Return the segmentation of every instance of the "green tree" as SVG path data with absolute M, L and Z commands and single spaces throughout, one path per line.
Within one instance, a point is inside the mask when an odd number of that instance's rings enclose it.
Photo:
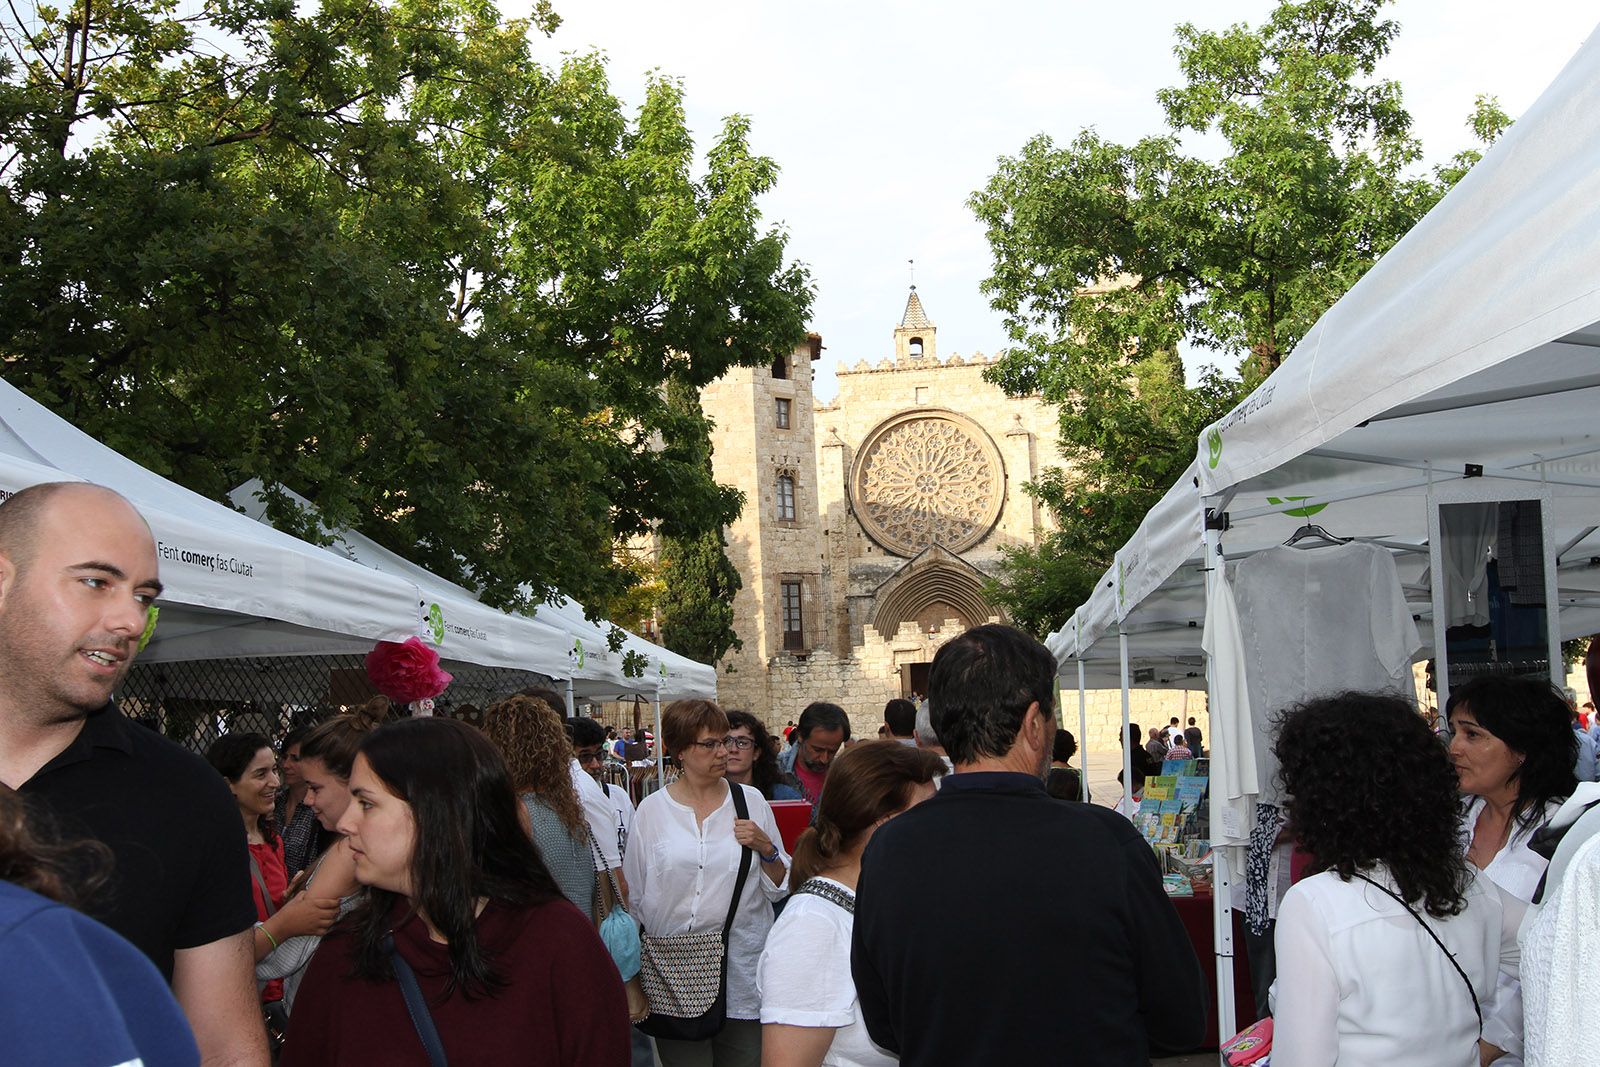
M 659 571 L 662 588 L 657 603 L 660 615 L 662 642 L 667 648 L 701 662 L 714 663 L 730 650 L 743 647 L 733 627 L 733 600 L 743 581 L 726 554 L 726 540 L 721 527 L 695 534 L 662 536 Z M 666 386 L 667 407 L 682 418 L 683 446 L 708 473 L 711 469 L 712 449 L 708 424 L 699 405 L 699 390 L 679 380 Z M 733 518 L 737 515 L 744 498 L 738 493 L 734 499 Z
M 1117 144 L 1086 128 L 1065 148 L 1040 135 L 1006 159 L 969 204 L 988 232 L 993 270 L 982 287 L 1006 322 L 1012 346 L 988 377 L 1012 394 L 1036 393 L 1061 407 L 1061 446 L 1072 467 L 1041 479 L 1030 489 L 1057 514 L 1062 528 L 1041 549 L 1012 553 L 988 592 L 1039 632 L 1057 628 L 1084 599 L 1141 518 L 1191 462 L 1198 433 L 1279 365 L 1315 321 L 1458 180 L 1478 157 L 1465 151 L 1428 177 L 1418 172 L 1422 154 L 1397 84 L 1375 74 L 1400 27 L 1380 15 L 1388 0 L 1285 0 L 1258 29 L 1239 24 L 1219 33 L 1181 24 L 1175 49 L 1185 83 L 1159 92 L 1167 129 L 1130 145 Z M 1493 140 L 1508 122 L 1492 99 L 1481 97 L 1471 125 L 1481 140 Z M 1207 351 L 1233 373 L 1206 372 L 1187 383 L 1179 352 Z M 1185 137 L 1211 152 L 1186 151 Z
M 805 268 L 784 261 L 785 234 L 761 225 L 757 201 L 776 182 L 776 164 L 749 151 L 747 121 L 731 117 L 698 169 L 677 83 L 657 78 L 632 114 L 610 93 L 602 60 L 578 55 L 552 67 L 534 59 L 531 37 L 556 31 L 557 18 L 541 1 L 530 20 L 508 21 L 480 0 L 291 3 L 286 0 L 137 0 L 115 5 L 76 0 L 62 9 L 40 3 L 1 23 L 10 54 L 0 57 L 0 344 L 9 380 L 126 455 L 214 499 L 251 476 L 304 493 L 331 525 L 350 525 L 504 606 L 526 606 L 560 588 L 593 605 L 619 594 L 632 579 L 610 547 L 654 528 L 685 537 L 721 528 L 738 505 L 680 445 L 683 417 L 666 409 L 662 381 L 707 382 L 734 364 L 766 362 L 801 339 L 812 293 Z M 285 496 L 268 501 L 274 522 L 310 535 L 310 521 Z

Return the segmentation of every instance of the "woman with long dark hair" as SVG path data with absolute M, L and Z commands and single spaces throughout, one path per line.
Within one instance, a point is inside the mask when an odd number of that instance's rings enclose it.
M 1275 745 L 1291 831 L 1314 860 L 1313 874 L 1292 886 L 1280 904 L 1275 932 L 1278 979 L 1274 990 L 1274 1067 L 1352 1063 L 1404 1063 L 1411 1067 L 1475 1067 L 1489 1015 L 1502 953 L 1513 946 L 1521 911 L 1464 861 L 1459 845 L 1455 776 L 1447 755 L 1411 703 L 1385 694 L 1346 693 L 1309 702 L 1284 716 Z
M 483 713 L 482 731 L 499 748 L 529 821 L 530 832 L 542 860 L 565 897 L 586 914 L 594 911 L 597 884 L 595 863 L 598 844 L 591 846 L 590 833 L 569 769 L 575 754 L 559 714 L 545 700 L 518 694 L 490 705 Z
M 1452 692 L 1446 709 L 1451 732 L 1449 749 L 1459 780 L 1460 793 L 1469 798 L 1461 821 L 1469 861 L 1503 889 L 1522 900 L 1530 901 L 1548 861 L 1528 847 L 1533 837 L 1576 786 L 1577 739 L 1571 727 L 1571 712 L 1562 695 L 1547 680 L 1486 676 L 1468 682 Z
M 763 1029 L 763 1062 L 795 1067 L 887 1067 L 897 1060 L 874 1047 L 863 1020 L 850 967 L 855 889 L 861 872 L 861 856 L 878 825 L 934 795 L 936 778 L 944 773 L 944 762 L 935 754 L 890 740 L 863 742 L 844 752 L 830 767 L 813 825 L 806 829 L 796 845 L 790 883 L 796 887 L 767 940 L 757 971 Z
M 225 778 L 239 808 L 250 854 L 250 873 L 257 916 L 255 931 L 255 957 L 258 963 L 289 938 L 324 933 L 337 915 L 337 907 L 302 895 L 287 901 L 288 877 L 281 840 L 272 821 L 280 781 L 275 754 L 267 737 L 257 733 L 228 733 L 219 737 L 207 748 L 206 759 Z M 273 979 L 262 986 L 262 1002 L 272 1004 L 283 1000 L 282 982 Z
M 309 966 L 292 1015 L 284 1066 L 376 1063 L 425 1067 L 430 1061 L 403 991 L 408 974 L 416 983 L 424 1010 L 452 1066 L 506 1064 L 626 1067 L 630 1056 L 626 1002 L 619 974 L 589 919 L 563 898 L 520 822 L 520 806 L 500 752 L 472 726 L 446 718 L 405 719 L 378 729 L 363 744 L 348 782 L 353 801 L 338 825 L 354 852 L 358 880 L 368 887 L 365 901 L 327 937 Z
M 337 833 L 335 828 L 351 802 L 348 781 L 361 744 L 386 719 L 391 707 L 388 699 L 379 697 L 348 712 L 322 722 L 307 732 L 298 743 L 301 774 L 306 787 L 303 802 L 331 843 L 313 859 L 297 892 L 309 899 L 323 902 L 322 907 L 334 907 L 338 916 L 347 914 L 356 905 L 361 887 L 356 878 L 354 858 L 347 839 Z M 283 979 L 283 1002 L 291 1011 L 305 967 L 322 940 L 316 935 L 301 935 L 278 943 L 256 966 L 257 981 Z M 290 904 L 299 898 L 291 894 Z
M 780 781 L 780 771 L 771 737 L 763 723 L 751 713 L 737 709 L 725 711 L 729 722 L 726 780 L 755 787 L 766 800 L 802 800 L 800 792 L 789 785 Z

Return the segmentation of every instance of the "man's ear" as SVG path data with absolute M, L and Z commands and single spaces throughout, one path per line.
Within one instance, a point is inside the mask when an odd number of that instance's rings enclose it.
M 1034 700 L 1025 713 L 1023 726 L 1028 735 L 1030 742 L 1036 747 L 1042 747 L 1044 738 L 1048 732 L 1048 722 L 1039 702 Z
M 0 551 L 0 609 L 4 608 L 6 600 L 17 581 L 19 576 L 19 569 L 11 559 L 4 551 Z

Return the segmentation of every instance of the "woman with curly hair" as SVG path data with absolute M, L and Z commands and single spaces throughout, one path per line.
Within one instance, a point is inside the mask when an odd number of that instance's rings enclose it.
M 1274 1066 L 1287 1067 L 1341 1063 L 1404 1063 L 1411 1067 L 1475 1067 L 1503 952 L 1514 952 L 1519 910 L 1464 861 L 1458 844 L 1455 776 L 1446 753 L 1411 704 L 1385 694 L 1345 693 L 1312 701 L 1285 715 L 1275 744 L 1291 830 L 1313 858 L 1313 874 L 1291 887 L 1280 905 L 1275 934 L 1278 979 L 1274 988 Z
M 503 754 L 514 786 L 522 802 L 537 849 L 564 896 L 586 914 L 593 914 L 597 884 L 594 851 L 587 822 L 573 783 L 570 767 L 575 755 L 559 713 L 545 700 L 520 694 L 490 705 L 484 712 L 482 731 Z
M 0 784 L 0 991 L 0 1034 L 4 1035 L 5 1063 L 28 1067 L 70 1063 L 134 1063 L 198 1065 L 201 1059 L 189 1025 L 161 974 L 144 954 L 114 931 L 68 906 L 92 898 L 110 874 L 111 854 L 102 844 L 90 840 L 65 846 L 45 839 L 29 819 L 22 798 Z
M 799 790 L 779 780 L 780 772 L 769 733 L 758 718 L 744 710 L 727 710 L 726 714 L 729 722 L 726 777 L 728 781 L 753 786 L 768 800 L 802 800 Z

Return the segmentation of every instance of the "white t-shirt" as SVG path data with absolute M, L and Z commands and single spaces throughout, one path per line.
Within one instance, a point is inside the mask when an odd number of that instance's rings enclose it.
M 1274 1026 L 1273 1067 L 1330 1067 L 1335 1064 L 1404 1064 L 1408 1067 L 1476 1067 L 1478 1019 L 1465 983 L 1440 948 L 1398 901 L 1363 881 L 1342 882 L 1335 872 L 1323 872 L 1293 885 L 1279 906 L 1275 936 L 1278 979 L 1273 988 Z M 1453 918 L 1435 919 L 1413 904 L 1469 977 L 1486 1017 L 1491 1015 L 1493 995 L 1503 956 L 1514 962 L 1516 930 L 1522 913 L 1508 914 L 1491 882 L 1475 875 L 1468 890 L 1466 910 Z M 1382 868 L 1368 873 L 1376 882 L 1396 888 Z
M 731 795 L 697 827 L 694 810 L 674 799 L 666 788 L 647 796 L 638 807 L 624 866 L 631 911 L 649 935 L 663 936 L 719 930 L 725 921 L 743 850 L 732 835 L 735 811 Z M 756 985 L 756 966 L 773 923 L 772 903 L 786 895 L 788 878 L 776 886 L 767 878 L 757 857 L 752 857 L 750 871 L 735 914 L 728 947 L 727 1017 L 748 1020 L 759 1019 L 760 1000 Z M 757 789 L 742 785 L 750 817 L 773 842 L 786 869 L 790 865 L 772 810 Z
M 615 869 L 622 866 L 621 855 L 618 845 L 615 810 L 611 801 L 597 783 L 574 758 L 570 764 L 571 775 L 586 820 L 595 838 L 608 869 Z
M 853 915 L 834 903 L 812 894 L 792 895 L 768 938 L 757 969 L 761 1022 L 806 1027 L 837 1027 L 830 1049 L 821 1061 L 823 1067 L 882 1067 L 898 1063 L 897 1058 L 878 1048 L 869 1037 L 853 981 L 850 960 Z M 823 880 L 848 893 L 849 889 L 831 879 Z
M 1349 690 L 1388 693 L 1416 701 L 1409 659 L 1422 645 L 1391 554 L 1377 545 L 1355 542 L 1324 549 L 1273 548 L 1236 563 L 1232 579 L 1245 655 L 1249 707 L 1254 733 L 1255 763 L 1260 803 L 1281 804 L 1282 790 L 1273 745 L 1279 713 L 1307 700 Z
M 615 812 L 615 836 L 620 854 L 625 855 L 628 837 L 631 833 L 635 814 L 635 807 L 625 787 L 609 783 L 601 783 L 602 790 L 610 801 Z

